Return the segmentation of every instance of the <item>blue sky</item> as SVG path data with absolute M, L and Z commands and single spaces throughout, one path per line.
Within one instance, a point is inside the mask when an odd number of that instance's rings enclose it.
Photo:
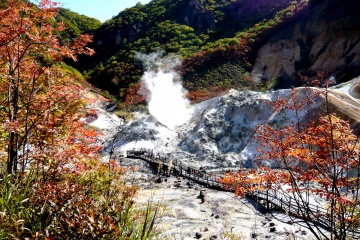
M 104 22 L 109 19 L 110 19 L 126 8 L 132 7 L 133 6 L 140 2 L 143 4 L 150 2 L 150 0 L 53 0 L 53 2 L 57 2 L 64 5 L 62 7 L 81 14 L 98 19 L 102 22 Z M 36 0 L 32 0 L 32 2 L 36 2 Z

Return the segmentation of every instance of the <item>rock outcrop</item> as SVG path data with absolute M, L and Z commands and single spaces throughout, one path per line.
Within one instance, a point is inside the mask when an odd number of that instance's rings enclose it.
M 200 0 L 190 0 L 188 6 L 187 4 L 186 8 L 181 11 L 182 15 L 181 19 L 184 24 L 189 25 L 196 29 L 204 31 L 205 30 L 214 30 L 215 28 L 215 19 L 213 14 L 209 11 L 207 11 L 203 4 Z
M 348 121 L 356 136 L 360 136 L 360 77 L 359 77 L 349 82 L 332 87 L 329 91 L 328 99 L 332 112 L 336 113 L 340 117 Z
M 289 78 L 296 72 L 295 67 L 295 62 L 300 60 L 300 46 L 295 40 L 291 39 L 287 40 L 283 39 L 273 43 L 269 43 L 265 45 L 259 50 L 254 67 L 252 73 L 252 77 L 255 82 L 261 82 L 273 79 L 280 75 Z
M 281 88 L 292 86 L 301 85 L 298 74 L 305 76 L 310 76 L 314 75 L 318 72 L 325 72 L 328 77 L 334 76 L 340 82 L 347 81 L 360 75 L 360 30 L 359 28 L 360 20 L 352 15 L 352 9 L 360 7 L 357 1 L 354 6 L 348 1 L 329 1 L 316 4 L 312 1 L 308 14 L 303 14 L 301 19 L 283 27 L 262 46 L 257 53 L 257 57 L 252 72 L 253 79 L 257 82 L 278 79 L 278 87 Z
M 241 18 L 243 18 L 260 14 L 263 12 L 271 12 L 275 9 L 279 9 L 283 7 L 288 5 L 290 1 L 288 0 L 280 0 L 276 1 L 270 0 L 256 0 L 258 1 L 250 0 L 238 0 L 234 3 L 234 7 L 236 8 L 236 17 Z
M 316 120 L 325 113 L 326 107 L 324 107 L 326 100 L 324 96 L 325 88 L 295 88 L 295 93 L 298 101 L 311 99 L 311 103 L 296 115 L 292 110 L 285 109 L 275 110 L 271 107 L 271 103 L 279 98 L 284 99 L 291 105 L 293 100 L 291 96 L 292 90 L 284 90 L 270 91 L 263 93 L 259 92 L 232 90 L 225 95 L 194 106 L 194 116 L 190 122 L 173 131 L 167 128 L 152 117 L 144 117 L 124 127 L 122 131 L 118 134 L 117 151 L 123 151 L 133 147 L 138 148 L 142 147 L 151 148 L 156 152 L 175 159 L 180 159 L 183 163 L 196 168 L 213 169 L 238 168 L 239 166 L 252 167 L 258 145 L 254 138 L 254 128 L 266 123 L 274 127 L 282 128 L 288 125 L 292 125 L 298 120 L 305 123 L 309 119 Z M 349 121 L 356 134 L 360 134 L 360 77 L 352 81 L 328 89 L 327 100 L 332 112 Z
M 293 124 L 297 116 L 301 120 L 307 118 L 314 118 L 324 101 L 317 95 L 313 94 L 314 90 L 306 88 L 298 88 L 296 92 L 298 99 L 305 99 L 311 96 L 315 104 L 310 106 L 309 111 L 305 111 L 296 116 L 293 111 L 284 109 L 277 111 L 271 107 L 271 102 L 279 98 L 286 99 L 291 105 L 291 90 L 281 90 L 263 93 L 248 91 L 240 91 L 232 90 L 226 95 L 222 97 L 210 108 L 206 109 L 198 120 L 188 125 L 186 137 L 181 141 L 180 146 L 182 150 L 194 154 L 199 160 L 216 162 L 219 167 L 234 167 L 242 165 L 246 167 L 252 167 L 253 161 L 253 154 L 256 152 L 257 144 L 254 138 L 254 129 L 263 124 L 268 124 L 274 127 L 282 127 Z

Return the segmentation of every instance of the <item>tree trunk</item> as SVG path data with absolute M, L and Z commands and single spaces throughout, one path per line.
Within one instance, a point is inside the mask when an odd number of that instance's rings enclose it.
M 12 132 L 9 133 L 8 153 L 7 170 L 8 174 L 10 174 L 14 172 L 16 172 L 17 166 L 17 138 L 16 133 L 12 131 Z

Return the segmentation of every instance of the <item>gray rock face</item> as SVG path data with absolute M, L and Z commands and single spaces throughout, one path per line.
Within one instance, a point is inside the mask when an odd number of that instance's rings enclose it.
M 189 125 L 186 137 L 181 141 L 180 146 L 183 151 L 187 151 L 202 159 L 207 159 L 216 158 L 224 164 L 225 162 L 228 167 L 237 166 L 241 164 L 251 168 L 252 161 L 248 161 L 253 157 L 247 153 L 247 150 L 255 149 L 257 145 L 254 139 L 254 128 L 266 123 L 276 127 L 282 127 L 291 124 L 296 117 L 292 111 L 284 110 L 277 112 L 268 104 L 278 98 L 290 98 L 291 90 L 284 90 L 266 93 L 262 93 L 247 91 L 237 91 L 233 90 L 221 98 L 209 109 L 205 110 L 199 119 Z M 300 89 L 299 94 L 300 98 L 305 98 L 310 94 L 310 90 L 304 89 Z M 306 117 L 305 113 L 301 113 L 300 119 Z M 316 103 L 313 107 L 319 107 Z
M 297 117 L 292 110 L 283 109 L 276 111 L 271 107 L 271 103 L 278 98 L 283 98 L 291 104 L 291 90 L 281 90 L 263 93 L 248 91 L 241 91 L 231 90 L 228 94 L 198 106 L 193 107 L 195 110 L 193 119 L 187 124 L 182 126 L 174 131 L 167 128 L 156 120 L 154 117 L 143 117 L 123 127 L 122 131 L 118 133 L 117 138 L 116 147 L 118 151 L 123 151 L 126 144 L 129 150 L 130 143 L 132 144 L 130 148 L 138 148 L 142 147 L 154 149 L 155 152 L 162 153 L 176 159 L 180 159 L 185 164 L 189 164 L 195 167 L 203 167 L 204 170 L 212 168 L 236 168 L 241 165 L 247 167 L 252 167 L 254 155 L 258 146 L 254 136 L 256 127 L 266 123 L 272 126 L 281 128 L 288 125 L 292 124 L 298 117 L 300 121 L 306 118 L 318 117 L 324 100 L 320 96 L 313 95 L 314 89 L 302 88 L 298 88 L 297 92 L 299 100 L 304 100 L 311 97 L 314 104 L 306 111 L 300 111 Z
M 225 95 L 199 104 L 193 107 L 193 116 L 189 123 L 174 130 L 169 129 L 151 116 L 144 116 L 122 127 L 121 131 L 117 134 L 116 147 L 115 151 L 121 152 L 134 148 L 152 148 L 154 152 L 181 162 L 186 165 L 203 170 L 220 169 L 225 171 L 229 168 L 236 168 L 240 166 L 253 167 L 254 156 L 257 152 L 258 145 L 254 129 L 263 124 L 267 124 L 275 128 L 281 128 L 299 122 L 304 124 L 309 120 L 317 120 L 320 114 L 324 113 L 324 97 L 318 94 L 325 89 L 313 88 L 295 88 L 297 101 L 311 101 L 306 109 L 299 111 L 297 115 L 291 110 L 283 108 L 276 110 L 271 107 L 274 100 L 283 99 L 292 106 L 291 90 L 285 90 L 269 91 L 264 93 L 248 91 L 231 90 Z M 349 120 L 356 134 L 360 133 L 360 104 L 359 95 L 360 77 L 346 84 L 336 86 L 328 90 L 328 100 L 331 108 L 339 116 Z M 271 167 L 271 162 L 266 163 Z
M 331 40 L 330 41 L 325 33 L 316 37 L 310 44 L 310 50 L 308 56 L 301 56 L 301 51 L 304 51 L 304 45 L 297 43 L 300 41 L 293 38 L 294 39 L 283 39 L 274 43 L 269 43 L 263 46 L 259 51 L 252 73 L 253 79 L 257 82 L 274 79 L 280 76 L 289 78 L 293 78 L 297 71 L 301 70 L 301 68 L 296 69 L 296 62 L 305 61 L 307 58 L 310 65 L 309 69 L 315 72 L 327 70 L 331 70 L 330 74 L 336 74 L 349 67 L 358 67 L 360 64 L 360 46 L 359 37 L 351 37 L 339 36 Z M 307 37 L 305 36 L 297 36 L 299 39 Z
M 324 71 L 330 76 L 342 77 L 342 81 L 347 81 L 359 75 L 360 59 L 360 31 L 357 26 L 344 16 L 339 16 L 338 20 L 332 19 L 329 23 L 323 15 L 326 10 L 326 4 L 320 4 L 319 8 L 311 8 L 310 18 L 294 24 L 280 31 L 271 38 L 259 49 L 252 73 L 253 80 L 257 82 L 275 79 L 279 77 L 285 78 L 288 81 L 295 81 L 298 77 L 297 72 L 306 75 L 313 75 L 320 71 Z M 345 11 L 342 8 L 342 3 L 338 3 L 339 7 L 335 8 L 337 12 Z
M 266 119 L 271 113 L 271 108 L 258 99 L 261 99 L 261 94 L 249 92 L 239 92 L 233 91 L 228 95 L 223 97 L 210 109 L 205 110 L 200 119 L 181 143 L 180 145 L 183 150 L 187 150 L 192 153 L 197 152 L 200 148 L 204 150 L 197 154 L 202 155 L 206 154 L 209 155 L 220 152 L 225 153 L 234 152 L 238 153 L 242 151 L 250 141 L 253 134 L 253 127 L 257 125 L 261 120 L 266 121 Z
M 299 111 L 297 116 L 294 111 L 286 109 L 274 110 L 271 106 L 272 102 L 278 99 L 283 99 L 292 105 L 291 90 L 285 90 L 271 91 L 263 93 L 259 92 L 231 90 L 225 95 L 197 105 L 193 107 L 194 112 L 191 121 L 175 130 L 170 130 L 151 116 L 146 116 L 130 123 L 117 134 L 116 151 L 123 151 L 134 148 L 151 148 L 155 152 L 181 161 L 189 166 L 206 170 L 218 168 L 224 169 L 228 168 L 249 167 L 253 167 L 254 156 L 257 152 L 258 145 L 253 130 L 264 123 L 276 128 L 282 128 L 288 125 L 293 125 L 299 118 L 300 122 L 306 123 L 305 119 L 318 119 L 319 115 L 324 112 L 324 98 L 315 93 L 323 90 L 316 88 L 296 88 L 297 102 L 311 99 L 312 103 L 308 105 L 308 109 Z M 359 84 L 360 78 L 351 82 L 329 89 L 328 100 L 334 111 L 340 116 L 349 120 L 356 134 L 360 132 L 360 115 Z M 267 163 L 271 166 L 271 162 Z
M 284 39 L 277 42 L 265 44 L 258 52 L 258 55 L 256 59 L 255 65 L 252 72 L 252 76 L 255 82 L 259 82 L 274 79 L 280 75 L 290 77 L 295 73 L 295 62 L 300 60 L 300 47 L 298 43 L 293 39 Z

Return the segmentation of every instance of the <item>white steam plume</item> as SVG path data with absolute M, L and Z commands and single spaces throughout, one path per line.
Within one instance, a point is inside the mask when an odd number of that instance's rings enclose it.
M 188 122 L 192 115 L 189 109 L 189 101 L 186 97 L 186 90 L 182 87 L 180 75 L 174 70 L 176 66 L 179 66 L 180 62 L 178 57 L 170 57 L 162 58 L 162 53 L 153 53 L 148 55 L 142 54 L 136 54 L 136 59 L 141 60 L 146 70 L 141 80 L 143 90 L 147 89 L 142 93 L 146 93 L 146 97 L 148 102 L 148 108 L 150 113 L 160 122 L 169 128 L 174 129 L 183 124 Z

